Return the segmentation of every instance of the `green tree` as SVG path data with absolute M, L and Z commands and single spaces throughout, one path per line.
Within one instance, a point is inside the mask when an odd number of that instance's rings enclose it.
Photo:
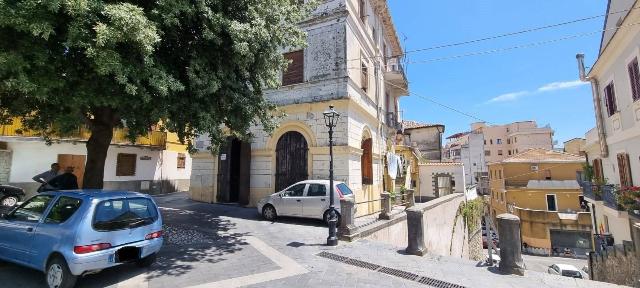
M 115 127 L 127 127 L 130 139 L 147 133 L 152 125 L 161 123 L 162 129 L 179 134 L 179 140 L 193 148 L 191 141 L 196 135 L 209 134 L 214 145 L 223 141 L 222 124 L 235 135 L 246 135 L 251 124 L 261 124 L 268 131 L 274 128 L 273 107 L 263 97 L 263 89 L 277 87 L 279 71 L 287 66 L 279 50 L 283 47 L 299 47 L 305 44 L 305 33 L 296 25 L 308 16 L 313 6 L 290 0 L 160 0 L 156 1 L 60 0 L 0 0 L 0 119 L 6 123 L 13 117 L 23 117 L 26 128 L 41 132 L 44 138 L 70 131 L 82 125 L 89 127 L 91 135 L 87 142 L 87 159 L 84 181 L 85 188 L 102 188 L 105 160 Z

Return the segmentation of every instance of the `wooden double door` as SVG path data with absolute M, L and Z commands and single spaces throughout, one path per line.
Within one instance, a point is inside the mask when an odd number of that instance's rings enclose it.
M 308 179 L 308 145 L 306 140 L 303 135 L 298 132 L 290 131 L 282 135 L 278 141 L 276 149 L 276 192 L 281 190 L 297 182 Z
M 66 167 L 73 167 L 74 169 L 73 174 L 77 177 L 78 187 L 81 188 L 83 187 L 83 177 L 85 169 L 86 155 L 62 154 L 58 154 L 57 162 L 60 166 L 62 173 Z

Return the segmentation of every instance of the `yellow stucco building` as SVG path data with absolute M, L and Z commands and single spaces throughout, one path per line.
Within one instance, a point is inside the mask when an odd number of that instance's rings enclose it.
M 521 153 L 498 162 L 489 164 L 490 191 L 490 199 L 491 213 L 493 218 L 502 213 L 512 213 L 521 218 L 521 225 L 522 241 L 531 249 L 535 248 L 538 254 L 549 254 L 552 248 L 569 248 L 575 251 L 591 248 L 590 234 L 592 229 L 590 213 L 583 210 L 581 190 L 578 180 L 582 178 L 584 157 L 567 153 L 544 149 L 530 149 Z

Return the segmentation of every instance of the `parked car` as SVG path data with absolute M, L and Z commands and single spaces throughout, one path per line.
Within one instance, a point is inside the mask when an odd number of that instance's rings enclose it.
M 489 261 L 489 257 L 488 253 L 486 254 L 485 255 L 486 263 L 490 263 L 491 265 L 499 265 L 499 263 L 501 260 L 500 256 L 499 255 L 499 251 L 493 251 L 492 255 L 491 260 L 493 260 L 492 264 L 490 262 L 492 261 Z
M 162 221 L 160 213 L 152 198 L 148 195 L 132 192 L 92 190 L 44 192 L 29 199 L 8 213 L 0 215 L 0 259 L 42 271 L 46 274 L 46 281 L 49 287 L 65 288 L 73 287 L 78 276 L 99 272 L 103 269 L 131 262 L 143 266 L 149 266 L 154 262 L 163 242 L 162 233 Z
M 24 190 L 18 187 L 7 185 L 0 185 L 0 206 L 8 207 L 12 207 L 16 205 L 24 198 L 25 194 Z
M 569 277 L 582 279 L 583 277 L 582 273 L 579 269 L 572 265 L 564 264 L 554 264 L 550 266 L 549 265 L 548 272 L 550 274 L 559 275 Z
M 340 218 L 340 199 L 347 197 L 352 199 L 355 195 L 350 188 L 342 182 L 334 181 L 334 188 L 329 190 L 329 180 L 304 180 L 296 183 L 279 192 L 275 193 L 260 200 L 257 204 L 258 213 L 268 220 L 273 221 L 279 216 L 288 216 L 308 218 L 321 219 L 328 223 L 329 195 L 327 191 L 331 190 L 334 194 L 335 203 L 335 207 Z

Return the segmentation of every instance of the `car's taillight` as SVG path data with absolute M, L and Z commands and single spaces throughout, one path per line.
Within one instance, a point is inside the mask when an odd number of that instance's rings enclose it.
M 163 233 L 163 231 L 161 230 L 146 235 L 145 238 L 147 240 L 158 238 L 162 237 Z
M 336 192 L 337 192 L 340 199 L 344 199 L 344 195 L 342 193 L 338 188 L 336 188 Z
M 88 245 L 80 246 L 74 246 L 74 252 L 77 254 L 83 254 L 87 253 L 94 252 L 111 248 L 111 244 L 109 243 L 101 243 L 97 244 Z

